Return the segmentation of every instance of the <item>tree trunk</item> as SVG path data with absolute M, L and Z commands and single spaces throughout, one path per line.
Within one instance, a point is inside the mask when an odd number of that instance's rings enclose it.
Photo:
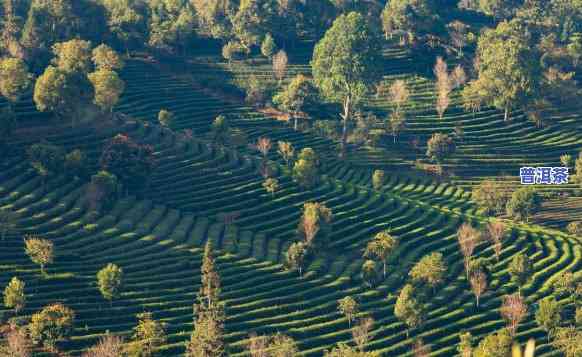
M 343 107 L 344 111 L 344 112 L 341 116 L 343 120 L 343 126 L 341 142 L 341 154 L 340 152 L 341 157 L 345 157 L 346 153 L 346 149 L 348 133 L 348 121 L 350 116 L 351 108 L 351 99 L 350 95 L 347 95 L 344 101 Z
M 296 115 L 294 115 L 294 130 L 297 131 L 298 129 L 298 119 Z
M 506 105 L 504 115 L 504 121 L 508 121 L 509 117 L 510 109 L 509 111 L 509 107 L 510 106 Z
M 383 275 L 385 279 L 386 277 L 386 263 L 384 260 L 383 265 Z
M 476 295 L 476 306 L 478 310 L 479 308 L 479 300 L 480 296 L 478 295 Z

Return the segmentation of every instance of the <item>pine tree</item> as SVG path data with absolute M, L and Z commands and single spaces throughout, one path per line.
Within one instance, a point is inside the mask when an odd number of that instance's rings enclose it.
M 212 247 L 209 241 L 205 247 L 201 275 L 201 286 L 198 295 L 197 302 L 194 306 L 195 322 L 194 330 L 191 336 L 191 340 L 188 350 L 188 356 L 197 357 L 219 357 L 226 356 L 224 338 L 223 333 L 225 316 L 224 309 L 224 305 L 220 300 L 220 277 L 215 268 L 215 260 L 212 253 Z

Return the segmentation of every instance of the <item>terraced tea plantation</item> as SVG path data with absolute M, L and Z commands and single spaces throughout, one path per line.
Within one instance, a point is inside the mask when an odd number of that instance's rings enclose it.
M 451 104 L 441 120 L 431 107 L 435 99 L 434 79 L 410 71 L 413 61 L 408 51 L 395 45 L 384 48 L 384 83 L 404 78 L 411 92 L 406 129 L 393 146 L 388 139 L 376 147 L 362 146 L 349 152 L 346 159 L 338 159 L 338 143 L 310 130 L 300 131 L 239 100 L 224 98 L 192 80 L 199 73 L 219 77 L 230 71 L 245 76 L 273 77 L 269 64 L 246 68 L 244 62 L 233 66 L 215 62 L 213 72 L 196 60 L 182 65 L 188 72 L 170 71 L 167 64 L 136 58 L 128 60 L 122 74 L 127 90 L 114 111 L 125 114 L 125 120 L 101 127 L 79 127 L 68 133 L 46 133 L 42 139 L 70 151 L 80 149 L 87 155 L 93 172 L 97 170 L 102 149 L 119 132 L 153 148 L 155 167 L 146 190 L 116 197 L 109 210 L 93 211 L 86 201 L 88 182 L 60 175 L 43 181 L 27 161 L 23 150 L 39 138 L 25 136 L 13 140 L 11 153 L 0 161 L 0 208 L 19 214 L 16 227 L 0 243 L 0 286 L 6 286 L 15 275 L 26 283 L 27 304 L 18 314 L 24 320 L 50 303 L 61 302 L 75 311 L 76 319 L 71 338 L 56 345 L 63 352 L 77 357 L 109 333 L 131 340 L 138 312 L 151 312 L 154 318 L 167 324 L 167 339 L 154 353 L 160 356 L 184 356 L 194 325 L 192 307 L 201 283 L 202 255 L 206 242 L 212 242 L 222 285 L 221 299 L 226 305 L 225 339 L 229 356 L 248 356 L 248 334 L 284 334 L 296 340 L 300 356 L 321 356 L 339 343 L 353 344 L 352 325 L 338 309 L 338 300 L 350 296 L 360 304 L 355 318 L 372 317 L 375 321 L 364 349 L 385 356 L 413 356 L 413 345 L 420 340 L 431 349 L 431 356 L 455 356 L 460 332 L 470 332 L 476 342 L 506 326 L 500 310 L 504 296 L 520 291 L 528 307 L 513 339 L 522 343 L 533 337 L 536 341 L 536 356 L 561 356 L 534 319 L 540 300 L 554 293 L 554 284 L 566 273 L 573 273 L 575 281 L 582 279 L 582 237 L 564 233 L 565 224 L 582 218 L 582 205 L 577 184 L 571 183 L 558 189 L 573 196 L 566 201 L 548 201 L 530 225 L 503 218 L 508 230 L 498 257 L 490 241 L 483 239 L 476 245 L 473 258 L 486 260 L 490 278 L 477 308 L 456 236 L 464 222 L 483 230 L 491 219 L 473 201 L 470 189 L 486 178 L 508 175 L 509 188 L 518 186 L 516 175 L 520 166 L 558 166 L 561 154 L 577 155 L 582 146 L 582 105 L 548 110 L 551 125 L 539 129 L 519 111 L 513 111 L 511 121 L 504 122 L 502 112 L 488 107 L 474 114 L 463 112 L 459 91 L 453 92 Z M 310 190 L 301 187 L 274 147 L 263 160 L 258 151 L 245 145 L 237 147 L 216 145 L 209 139 L 216 116 L 227 115 L 231 127 L 255 144 L 260 137 L 291 142 L 297 152 L 310 147 L 320 155 L 320 182 Z M 395 315 L 396 301 L 415 263 L 431 253 L 442 253 L 446 269 L 443 280 L 426 303 L 422 326 L 410 329 Z M 305 202 L 321 202 L 333 212 L 327 247 L 307 261 L 302 276 L 286 265 L 286 252 L 298 238 L 297 229 Z M 461 125 L 465 133 L 454 157 L 444 165 L 455 174 L 449 179 L 437 178 L 413 169 L 415 161 L 426 151 L 426 142 L 433 132 L 451 132 L 456 125 Z M 389 231 L 399 244 L 388 260 L 387 275 L 369 287 L 363 277 L 364 251 L 371 240 L 382 231 Z M 52 241 L 56 254 L 44 277 L 25 253 L 23 237 L 30 234 Z M 124 282 L 120 297 L 109 303 L 99 293 L 95 274 L 110 262 L 124 270 Z M 521 253 L 532 265 L 531 277 L 520 288 L 510 278 L 510 264 Z M 38 123 L 49 117 L 36 111 L 29 96 L 15 106 L 23 122 Z M 559 300 L 563 307 L 562 326 L 576 325 L 574 298 L 562 295 Z M 365 107 L 382 118 L 392 108 L 386 99 L 369 94 Z M 270 162 L 279 187 L 272 195 L 265 190 L 261 169 L 265 159 Z M 298 73 L 311 74 L 310 66 L 297 55 L 283 83 Z M 169 131 L 156 123 L 161 108 L 176 115 Z M 384 169 L 387 176 L 381 187 L 374 187 L 372 175 L 375 169 Z M 12 309 L 0 309 L 0 323 L 14 316 Z M 408 142 L 417 137 L 422 144 L 415 152 Z M 50 351 L 37 348 L 34 355 L 51 355 Z M 182 134 L 184 129 L 192 129 L 192 136 Z M 330 119 L 325 111 L 319 119 Z

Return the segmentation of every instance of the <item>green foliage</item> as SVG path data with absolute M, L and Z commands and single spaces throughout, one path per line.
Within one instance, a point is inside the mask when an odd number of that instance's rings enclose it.
M 118 181 L 116 176 L 106 171 L 102 170 L 91 177 L 91 184 L 88 191 L 88 200 L 95 210 L 98 204 L 108 208 L 117 196 L 118 192 Z
M 269 32 L 268 34 L 266 34 L 261 45 L 261 54 L 270 59 L 277 50 L 277 46 L 273 38 Z
M 85 177 L 88 171 L 88 164 L 86 155 L 80 150 L 76 149 L 65 155 L 64 164 L 64 169 L 67 174 L 73 177 L 81 178 Z
M 384 184 L 385 178 L 385 174 L 384 170 L 374 170 L 372 177 L 372 184 L 375 190 L 379 191 L 383 186 Z
M 38 174 L 42 176 L 55 175 L 60 173 L 63 171 L 63 167 L 65 160 L 65 154 L 63 149 L 55 145 L 44 142 L 42 143 L 34 144 L 27 149 L 27 155 L 32 167 L 36 170 Z
M 512 282 L 516 284 L 520 289 L 531 279 L 532 275 L 533 267 L 530 260 L 526 255 L 520 253 L 515 255 L 509 265 L 508 270 L 511 277 Z
M 281 110 L 291 114 L 294 120 L 294 127 L 297 131 L 297 121 L 300 113 L 315 105 L 317 97 L 317 91 L 312 82 L 306 76 L 299 74 L 291 80 L 291 81 L 285 89 L 277 94 L 273 98 L 273 103 Z
M 224 145 L 228 142 L 231 132 L 230 124 L 225 116 L 221 115 L 215 118 L 212 124 L 211 129 L 212 141 L 216 144 L 220 145 Z
M 29 87 L 31 83 L 31 75 L 28 71 L 26 63 L 23 60 L 15 58 L 5 58 L 0 60 L 0 93 L 12 103 L 15 103 Z
M 213 256 L 212 247 L 210 241 L 206 243 L 202 265 L 201 274 L 202 272 L 201 285 L 197 298 L 197 302 L 194 307 L 195 323 L 194 331 L 192 333 L 187 355 L 193 357 L 218 357 L 225 356 L 224 325 L 225 318 L 224 305 L 219 299 L 221 285 L 220 278 L 215 266 L 215 260 Z
M 376 33 L 369 27 L 368 23 L 362 15 L 356 12 L 352 12 L 338 17 L 322 39 L 316 45 L 311 63 L 315 84 L 325 99 L 336 102 L 341 102 L 343 106 L 343 114 L 341 114 L 344 124 L 342 139 L 342 153 L 344 153 L 348 134 L 348 120 L 352 117 L 353 109 L 364 97 L 369 86 L 373 85 L 379 78 L 378 72 L 381 67 L 380 42 Z
M 154 320 L 151 312 L 137 313 L 138 324 L 134 329 L 134 333 L 133 337 L 136 343 L 142 350 L 144 356 L 152 356 L 154 349 L 164 344 L 167 338 L 166 335 L 166 323 L 161 322 Z
M 239 42 L 235 41 L 229 41 L 229 42 L 225 44 L 222 48 L 222 57 L 228 61 L 229 63 L 233 60 L 241 58 L 247 53 L 245 49 Z
M 303 213 L 300 218 L 297 231 L 300 238 L 304 239 L 304 241 L 309 248 L 319 249 L 325 247 L 328 243 L 328 239 L 331 232 L 331 223 L 333 216 L 331 209 L 327 208 L 325 204 L 314 202 L 305 202 L 303 208 Z
M 527 186 L 519 189 L 513 192 L 511 199 L 507 202 L 506 211 L 508 215 L 519 220 L 524 220 L 528 222 L 531 215 L 537 212 L 541 208 L 542 198 L 534 188 Z
M 88 73 L 91 68 L 91 61 L 92 57 L 91 48 L 91 42 L 77 39 L 73 39 L 65 42 L 55 44 L 52 48 L 55 57 L 52 62 L 58 68 L 66 73 L 78 72 L 81 73 Z
M 477 56 L 478 60 L 478 79 L 470 82 L 467 90 L 471 92 L 471 96 L 478 96 L 481 101 L 505 111 L 505 120 L 509 120 L 509 112 L 517 105 L 522 105 L 537 96 L 541 70 L 536 55 L 532 50 L 532 46 L 525 30 L 516 22 L 502 22 L 496 28 L 485 31 L 479 39 Z
M 417 299 L 414 287 L 410 284 L 406 284 L 401 291 L 394 307 L 394 315 L 400 320 L 408 326 L 408 328 L 417 328 L 424 322 L 424 305 Z
M 351 324 L 359 310 L 359 305 L 355 299 L 350 296 L 347 296 L 338 300 L 338 308 L 339 312 L 345 316 L 348 321 L 349 327 L 351 327 Z
M 571 326 L 557 329 L 553 343 L 554 347 L 563 352 L 565 357 L 578 357 L 582 355 L 582 331 L 577 330 L 575 327 Z
M 123 80 L 121 80 L 117 73 L 104 67 L 94 72 L 89 74 L 88 78 L 94 89 L 94 97 L 93 101 L 103 112 L 110 113 L 112 112 L 114 107 L 118 102 L 125 89 L 125 84 Z
M 277 179 L 273 178 L 268 178 L 263 182 L 263 186 L 267 192 L 274 196 L 276 192 L 279 188 L 279 182 Z
M 113 174 L 123 183 L 126 188 L 138 188 L 147 183 L 154 166 L 153 155 L 153 150 L 151 146 L 139 144 L 126 135 L 118 134 L 106 143 L 100 159 L 100 164 L 102 169 Z
M 418 1 L 410 0 L 394 0 L 386 3 L 381 15 L 382 26 L 386 37 L 391 36 L 396 30 L 406 34 L 411 43 L 416 36 L 423 36 L 433 31 L 439 19 L 435 5 L 431 0 L 422 0 Z
M 561 320 L 561 311 L 562 309 L 560 304 L 552 295 L 543 299 L 539 303 L 538 308 L 535 314 L 535 318 L 538 325 L 545 330 L 548 335 L 548 338 L 553 335 L 556 329 L 560 326 Z
M 480 10 L 486 14 L 494 17 L 497 19 L 509 18 L 514 14 L 517 8 L 521 5 L 521 1 L 515 0 L 479 0 L 478 2 Z
M 148 45 L 153 48 L 174 51 L 178 49 L 184 50 L 193 38 L 195 34 L 194 29 L 195 19 L 194 10 L 187 1 L 150 0 L 147 4 L 149 8 L 149 17 L 148 28 L 149 32 Z
M 309 148 L 304 148 L 300 153 L 296 162 L 293 168 L 293 177 L 294 181 L 298 183 L 302 187 L 306 189 L 310 189 L 314 187 L 318 181 L 319 177 L 319 173 L 318 166 L 319 166 L 318 157 L 313 149 Z
M 28 236 L 24 238 L 25 247 L 25 251 L 33 263 L 40 265 L 42 274 L 45 275 L 45 265 L 51 264 L 54 259 L 54 249 L 53 244 L 50 240 L 42 239 L 32 236 Z
M 427 149 L 426 156 L 440 164 L 449 156 L 455 152 L 456 148 L 455 144 L 453 139 L 446 134 L 438 133 L 433 133 L 427 144 Z
M 482 340 L 474 351 L 473 356 L 476 357 L 508 357 L 511 353 L 511 349 L 512 339 L 507 330 L 504 329 L 492 334 L 487 336 Z
M 165 109 L 161 109 L 158 114 L 158 120 L 159 124 L 165 127 L 170 127 L 173 125 L 174 121 L 174 115 L 172 112 Z
M 139 44 L 143 44 L 147 35 L 146 26 L 146 9 L 140 0 L 100 0 L 105 8 L 107 15 L 107 23 L 109 30 L 114 36 L 118 43 L 125 47 L 126 50 Z
M 582 151 L 581 151 L 575 163 L 576 180 L 581 188 L 582 186 Z
M 374 258 L 382 262 L 383 266 L 383 273 L 384 279 L 386 276 L 386 267 L 388 259 L 394 251 L 398 245 L 398 241 L 390 235 L 389 231 L 381 231 L 375 235 L 373 239 L 368 243 L 365 252 L 366 257 Z
M 361 278 L 365 285 L 369 288 L 373 287 L 378 281 L 379 277 L 379 273 L 377 263 L 373 260 L 368 259 L 363 262 L 361 269 Z
M 505 210 L 505 207 L 509 198 L 507 191 L 503 186 L 503 185 L 500 181 L 488 180 L 484 180 L 477 186 L 473 188 L 472 195 L 473 200 L 481 207 L 485 209 L 486 213 L 502 214 Z
M 301 242 L 293 242 L 289 247 L 286 253 L 286 264 L 289 268 L 298 270 L 300 277 L 302 276 L 303 269 L 306 257 L 308 252 L 305 243 Z
M 425 283 L 434 289 L 437 286 L 443 282 L 447 269 L 443 259 L 443 255 L 440 253 L 434 252 L 421 258 L 410 271 L 409 275 L 415 283 Z
M 16 315 L 26 304 L 26 296 L 24 291 L 25 287 L 25 283 L 16 277 L 13 277 L 9 283 L 4 290 L 4 306 L 8 308 L 14 308 Z
M 108 300 L 111 301 L 117 298 L 120 294 L 123 282 L 123 270 L 115 264 L 110 263 L 102 269 L 97 273 L 97 283 L 100 291 L 103 297 Z
M 53 304 L 44 308 L 39 312 L 32 315 L 31 321 L 28 327 L 31 340 L 36 344 L 42 343 L 49 348 L 54 348 L 57 341 L 66 339 L 72 334 L 75 316 L 74 311 L 67 307 L 61 304 Z
M 119 56 L 117 52 L 107 45 L 106 44 L 102 44 L 92 49 L 92 60 L 97 70 L 104 69 L 112 71 L 116 70 L 120 70 L 124 68 L 124 63 L 123 59 Z
M 329 351 L 325 351 L 324 356 L 327 357 L 380 357 L 379 353 L 375 352 L 365 352 L 359 351 L 353 347 L 350 346 L 344 343 L 338 343 L 338 345 Z
M 458 350 L 460 356 L 463 357 L 471 357 L 473 349 L 473 338 L 471 333 L 469 332 L 463 332 L 465 333 L 460 333 L 459 336 L 460 341 L 458 346 L 457 347 L 457 352 Z

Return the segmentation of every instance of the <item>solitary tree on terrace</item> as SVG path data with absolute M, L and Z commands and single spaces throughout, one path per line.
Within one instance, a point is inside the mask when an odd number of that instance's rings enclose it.
M 380 53 L 379 38 L 369 26 L 368 22 L 362 14 L 351 12 L 339 16 L 325 35 L 316 46 L 311 63 L 315 82 L 324 98 L 331 101 L 342 103 L 343 109 L 341 116 L 343 123 L 343 128 L 341 142 L 341 154 L 345 156 L 348 135 L 349 121 L 352 117 L 356 105 L 363 99 L 368 87 L 374 84 L 379 79 L 378 72 L 380 65 Z
M 487 224 L 487 236 L 491 242 L 494 250 L 497 261 L 499 261 L 503 244 L 503 241 L 505 237 L 506 231 L 506 226 L 502 221 L 496 220 Z
M 422 324 L 424 309 L 423 304 L 419 301 L 415 295 L 414 287 L 410 284 L 406 284 L 402 289 L 394 307 L 394 313 L 397 318 L 407 325 L 407 338 L 409 333 L 409 329 L 418 327 Z
M 518 294 L 514 294 L 512 295 L 507 295 L 503 298 L 503 302 L 501 307 L 500 312 L 507 324 L 507 328 L 511 336 L 514 336 L 517 330 L 519 324 L 527 314 L 527 307 L 522 296 Z
M 487 275 L 481 270 L 478 270 L 471 272 L 470 282 L 472 290 L 475 296 L 476 300 L 476 305 L 479 309 L 479 304 L 480 298 L 487 288 Z
M 388 231 L 383 231 L 376 234 L 373 239 L 369 242 L 366 248 L 365 254 L 366 256 L 375 258 L 379 260 L 383 263 L 383 273 L 384 279 L 386 276 L 386 269 L 387 261 L 390 256 L 394 250 L 398 245 L 398 241 L 390 235 Z
M 467 279 L 469 280 L 470 266 L 472 255 L 475 248 L 480 239 L 480 233 L 468 223 L 464 223 L 457 231 L 457 237 L 459 245 L 460 250 L 463 255 L 466 274 Z
M 359 306 L 356 300 L 350 296 L 346 296 L 338 301 L 338 310 L 347 318 L 349 326 L 351 329 L 351 324 L 355 316 L 358 312 Z
M 52 263 L 54 258 L 53 243 L 48 240 L 39 238 L 32 236 L 28 236 L 24 238 L 25 246 L 25 251 L 32 261 L 40 266 L 42 275 L 45 275 L 45 266 Z
M 106 266 L 97 273 L 97 280 L 100 292 L 104 298 L 110 301 L 110 303 L 120 295 L 121 289 L 123 281 L 123 270 L 115 264 L 110 263 Z
M 25 283 L 21 280 L 14 276 L 6 287 L 4 291 L 4 306 L 8 308 L 13 308 L 16 314 L 26 305 L 26 296 L 24 291 Z

